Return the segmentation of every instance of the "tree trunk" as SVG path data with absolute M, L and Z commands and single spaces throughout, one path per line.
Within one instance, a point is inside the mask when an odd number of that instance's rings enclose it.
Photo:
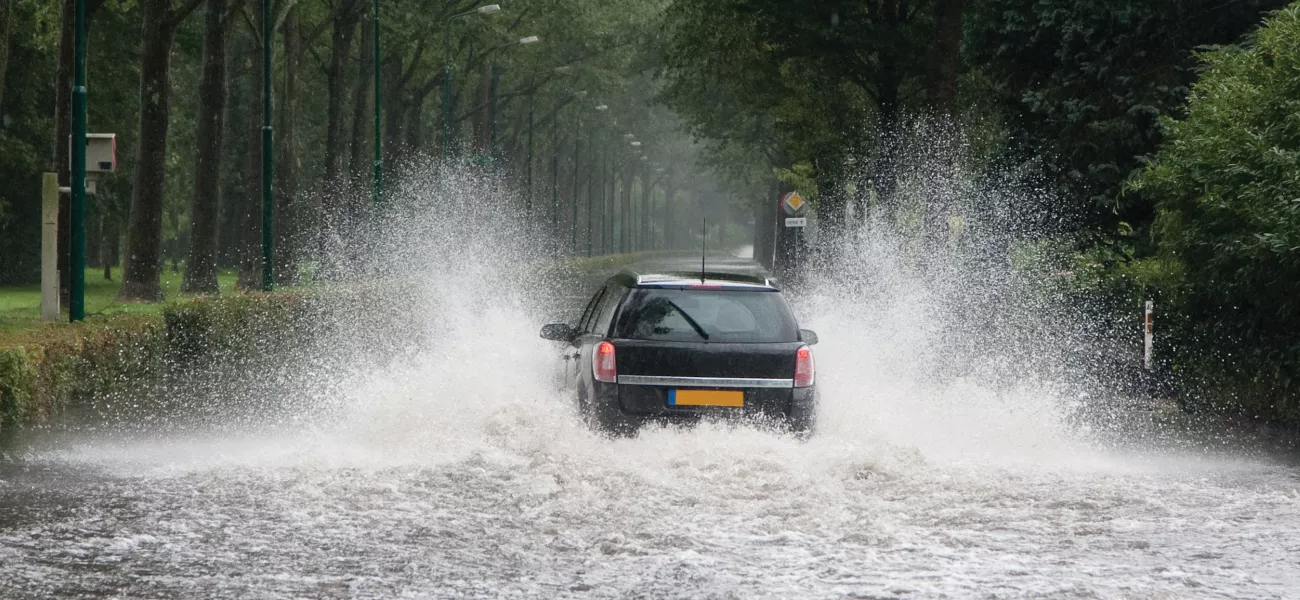
M 225 18 L 228 0 L 207 0 L 203 46 L 203 61 L 199 89 L 199 102 L 196 129 L 196 157 L 194 198 L 191 217 L 191 238 L 182 286 L 182 290 L 189 293 L 215 293 L 219 291 L 217 279 L 217 254 L 221 189 L 220 181 L 224 134 L 225 103 L 228 91 L 226 72 L 226 50 L 227 38 Z
M 404 158 L 406 150 L 404 142 L 406 135 L 405 129 L 410 111 L 409 96 L 402 78 L 402 61 L 398 58 L 382 65 L 384 70 L 383 115 L 384 121 L 383 152 L 382 157 L 386 173 Z
M 755 210 L 754 249 L 754 259 L 766 268 L 770 270 L 774 269 L 773 255 L 775 251 L 776 225 L 779 208 L 776 203 L 781 199 L 780 182 L 774 179 L 769 185 L 766 193 L 762 198 Z
M 177 23 L 184 15 L 178 15 L 171 9 L 169 0 L 142 0 L 141 5 L 142 22 L 140 68 L 140 111 L 137 160 L 127 231 L 127 248 L 123 282 L 118 298 L 125 301 L 160 301 L 162 297 L 160 282 L 163 199 L 165 184 L 166 148 L 169 122 L 170 66 L 170 53 Z
M 354 90 L 354 96 L 350 150 L 349 174 L 351 179 L 352 217 L 357 217 L 364 203 L 361 198 L 369 196 L 359 192 L 367 187 L 364 183 L 370 180 L 372 156 L 371 148 L 373 120 L 374 46 L 374 32 L 371 19 L 365 19 L 362 28 L 359 69 L 358 76 Z
M 951 116 L 956 101 L 958 73 L 962 35 L 964 0 L 935 0 L 933 8 L 934 20 L 934 32 L 927 55 L 927 88 L 930 105 L 938 117 Z
M 633 232 L 632 193 L 632 186 L 635 172 L 630 160 L 624 171 L 622 195 L 622 207 L 621 224 L 622 234 L 620 244 L 621 249 L 625 252 L 630 252 L 634 250 L 631 237 Z
M 423 121 L 423 113 L 427 95 L 416 95 L 412 100 L 407 113 L 407 122 L 405 126 L 405 136 L 404 151 L 408 153 L 418 153 L 423 149 L 425 138 L 425 125 Z
M 304 226 L 303 217 L 298 198 L 299 176 L 299 143 L 296 123 L 300 109 L 299 78 L 302 54 L 301 33 L 301 23 L 299 7 L 295 5 L 287 13 L 283 24 L 284 52 L 284 85 L 280 103 L 279 122 L 277 126 L 279 139 L 276 170 L 277 179 L 276 192 L 276 263 L 275 276 L 277 285 L 294 285 L 298 283 L 297 268 L 300 250 L 301 232 Z
M 938 172 L 927 188 L 927 200 L 924 219 L 924 233 L 927 257 L 939 257 L 948 232 L 948 219 L 953 199 L 953 184 L 959 131 L 955 122 L 955 109 L 960 51 L 962 38 L 963 0 L 936 0 L 934 7 L 935 31 L 927 57 L 927 85 L 930 103 L 934 116 L 928 143 L 934 144 Z
M 244 193 L 240 217 L 242 225 L 238 231 L 241 238 L 238 250 L 239 266 L 237 285 L 242 290 L 259 290 L 262 284 L 262 258 L 261 245 L 262 223 L 261 215 L 262 201 L 262 129 L 264 89 L 263 53 L 267 51 L 260 36 L 263 29 L 263 14 L 261 10 L 253 11 L 256 39 L 252 44 L 251 75 L 246 114 L 250 116 L 244 126 L 243 135 L 248 136 L 250 151 L 244 154 L 243 173 Z
M 341 10 L 333 25 L 330 60 L 326 75 L 327 89 L 326 140 L 324 151 L 324 171 L 322 179 L 321 205 L 322 213 L 320 220 L 322 227 L 321 233 L 336 232 L 342 224 L 344 211 L 342 174 L 344 165 L 343 129 L 347 73 L 346 69 L 357 24 L 357 18 L 352 9 L 357 0 L 342 0 L 348 6 Z M 326 236 L 321 236 L 322 251 L 327 251 Z
M 119 238 L 118 231 L 113 216 L 106 214 L 100 220 L 100 242 L 101 246 L 100 251 L 103 268 L 103 278 L 107 281 L 112 281 L 112 268 L 117 263 Z
M 675 242 L 673 238 L 677 224 L 674 204 L 676 204 L 677 196 L 677 184 L 670 181 L 664 186 L 663 195 L 663 248 L 670 252 Z
M 899 100 L 901 82 L 897 57 L 889 56 L 882 58 L 877 126 L 877 145 L 875 167 L 872 179 L 877 205 L 882 207 L 887 222 L 893 223 L 897 206 L 895 195 L 896 186 L 898 153 L 900 149 L 899 130 L 900 109 Z
M 73 82 L 74 25 L 75 21 L 74 0 L 64 0 L 61 23 L 60 43 L 55 78 L 55 108 L 54 113 L 55 135 L 50 171 L 56 173 L 59 186 L 70 186 L 69 149 L 69 139 L 71 131 L 71 89 Z M 67 305 L 70 288 L 70 271 L 68 267 L 70 254 L 70 195 L 60 193 L 59 198 L 59 210 L 57 230 L 58 268 L 60 275 L 60 287 L 61 305 Z

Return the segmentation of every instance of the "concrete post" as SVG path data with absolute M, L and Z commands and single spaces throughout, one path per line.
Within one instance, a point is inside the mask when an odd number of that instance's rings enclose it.
M 60 321 L 60 275 L 58 269 L 58 245 L 59 188 L 56 173 L 44 173 L 42 190 L 41 271 L 41 299 L 40 314 L 43 321 Z

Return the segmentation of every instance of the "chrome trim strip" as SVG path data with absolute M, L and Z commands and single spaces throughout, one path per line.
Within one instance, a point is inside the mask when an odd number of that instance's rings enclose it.
M 648 385 L 686 387 L 750 388 L 781 389 L 793 389 L 794 379 L 732 378 L 656 376 L 624 375 L 618 375 L 618 385 Z

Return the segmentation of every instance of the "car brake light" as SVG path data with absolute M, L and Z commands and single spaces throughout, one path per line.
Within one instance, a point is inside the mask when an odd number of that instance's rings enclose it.
M 606 383 L 615 383 L 617 379 L 617 374 L 615 358 L 615 349 L 612 343 L 608 341 L 602 341 L 596 348 L 593 357 L 593 376 L 596 381 Z
M 796 363 L 794 383 L 794 387 L 809 387 L 813 385 L 815 377 L 815 370 L 814 363 L 810 348 L 807 346 L 801 346 L 796 353 Z

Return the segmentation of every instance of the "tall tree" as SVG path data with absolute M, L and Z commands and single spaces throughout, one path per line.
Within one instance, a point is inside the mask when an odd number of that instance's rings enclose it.
M 933 11 L 934 27 L 926 62 L 926 84 L 928 92 L 927 102 L 935 112 L 946 116 L 952 113 L 956 102 L 962 35 L 963 16 L 965 0 L 934 0 Z
M 171 0 L 141 0 L 140 9 L 142 17 L 140 59 L 140 111 L 137 161 L 128 224 L 124 276 L 118 298 L 129 301 L 157 301 L 163 299 L 160 283 L 163 202 L 170 106 L 170 56 L 177 29 L 183 21 L 204 0 L 187 0 L 178 6 Z
M 0 2 L 0 107 L 3 107 L 5 79 L 8 63 L 10 37 L 14 13 L 12 0 L 4 0 Z
M 341 225 L 344 209 L 342 202 L 346 195 L 342 194 L 344 166 L 344 115 L 347 85 L 347 61 L 351 51 L 359 18 L 360 4 L 359 0 L 340 0 L 331 18 L 332 35 L 329 60 L 326 70 L 326 84 L 327 104 L 325 119 L 326 134 L 323 154 L 322 199 L 322 227 L 326 230 L 335 230 Z
M 241 133 L 249 141 L 249 147 L 256 150 L 244 154 L 242 164 L 244 192 L 238 217 L 242 225 L 239 230 L 241 239 L 238 247 L 239 261 L 237 285 L 242 290 L 260 290 L 262 282 L 262 177 L 262 153 L 266 151 L 262 143 L 262 126 L 264 90 L 263 86 L 264 66 L 264 53 L 271 51 L 264 44 L 262 36 L 264 19 L 262 10 L 254 10 L 252 24 L 254 42 L 251 46 L 250 92 L 246 97 L 248 104 L 246 114 L 257 116 L 247 120 Z
M 283 91 L 279 105 L 278 134 L 279 139 L 276 170 L 276 212 L 277 216 L 276 239 L 276 284 L 291 285 L 298 282 L 297 270 L 302 214 L 298 203 L 300 164 L 300 143 L 297 123 L 300 109 L 300 82 L 303 40 L 299 5 L 294 4 L 288 8 L 283 21 L 284 59 Z
M 220 180 L 223 150 L 225 106 L 228 93 L 226 70 L 226 50 L 230 32 L 229 25 L 235 13 L 228 0 L 206 0 L 202 72 L 199 87 L 199 101 L 196 138 L 194 199 L 192 208 L 190 244 L 182 288 L 186 292 L 218 293 L 216 268 L 219 225 L 218 216 L 221 194 Z M 244 0 L 236 0 L 237 6 Z
M 926 187 L 925 223 L 924 234 L 929 251 L 924 254 L 928 257 L 942 257 L 940 245 L 948 238 L 948 220 L 953 202 L 953 189 L 957 173 L 956 148 L 958 142 L 955 124 L 964 4 L 964 0 L 934 0 L 933 10 L 934 32 L 926 58 L 926 78 L 927 100 L 932 126 L 936 129 L 928 143 L 935 145 L 939 158 L 932 184 Z

